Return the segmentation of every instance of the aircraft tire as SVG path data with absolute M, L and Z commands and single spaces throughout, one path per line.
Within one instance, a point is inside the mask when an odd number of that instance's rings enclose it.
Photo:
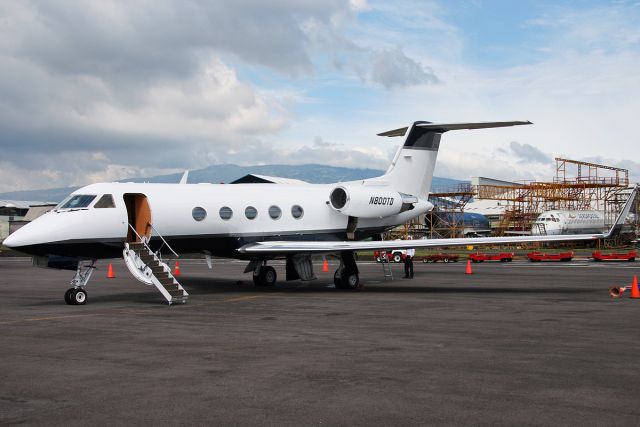
M 348 289 L 352 290 L 357 289 L 360 287 L 359 280 L 359 275 L 356 273 L 352 273 L 346 272 L 344 273 L 343 273 L 341 278 L 342 288 L 344 289 Z
M 70 298 L 72 302 L 72 304 L 77 305 L 82 305 L 86 304 L 87 298 L 87 294 L 85 290 L 80 288 L 76 289 L 72 289 L 74 290 L 70 293 Z
M 258 274 L 253 273 L 253 279 L 255 286 L 264 287 L 276 285 L 275 284 L 277 280 L 277 276 L 276 272 L 274 268 L 270 266 L 264 266 L 260 269 Z
M 64 297 L 65 303 L 68 305 L 72 305 L 74 304 L 72 300 L 71 299 L 71 294 L 74 290 L 74 288 L 70 288 L 65 292 Z
M 263 282 L 265 286 L 273 286 L 276 284 L 277 278 L 277 274 L 275 270 L 272 266 L 266 266 L 261 269 L 262 282 Z

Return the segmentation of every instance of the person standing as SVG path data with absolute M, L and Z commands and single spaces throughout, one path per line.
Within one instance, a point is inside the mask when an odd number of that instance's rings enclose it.
M 408 248 L 406 252 L 404 267 L 405 270 L 405 274 L 404 278 L 411 278 L 411 280 L 414 276 L 413 263 L 413 258 L 415 255 L 415 249 L 413 248 Z

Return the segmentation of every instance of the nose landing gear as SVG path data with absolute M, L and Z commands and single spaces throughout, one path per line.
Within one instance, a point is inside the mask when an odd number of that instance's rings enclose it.
M 78 266 L 74 277 L 70 283 L 73 287 L 67 290 L 64 296 L 65 302 L 69 305 L 82 305 L 86 304 L 87 298 L 87 294 L 84 288 L 87 284 L 95 268 L 95 260 L 93 260 L 90 265 Z

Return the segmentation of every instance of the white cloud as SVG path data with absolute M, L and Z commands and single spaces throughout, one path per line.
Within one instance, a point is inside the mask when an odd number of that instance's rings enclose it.
M 398 142 L 374 137 L 376 132 L 424 119 L 433 121 L 532 120 L 535 126 L 445 134 L 437 174 L 463 179 L 476 175 L 492 175 L 505 179 L 550 179 L 553 174 L 543 157 L 626 159 L 635 180 L 640 176 L 635 160 L 640 158 L 640 130 L 635 124 L 640 98 L 637 71 L 640 67 L 638 7 L 624 1 L 580 10 L 551 6 L 543 16 L 532 17 L 526 30 L 541 29 L 525 50 L 537 53 L 508 68 L 474 64 L 465 56 L 466 30 L 450 23 L 446 2 L 390 2 L 355 0 L 248 2 L 203 1 L 123 2 L 104 0 L 63 4 L 44 2 L 0 2 L 0 190 L 84 183 L 88 180 L 116 179 L 143 168 L 148 173 L 206 166 L 214 162 L 267 163 L 322 161 L 333 165 L 386 167 Z M 317 143 L 301 144 L 319 134 Z

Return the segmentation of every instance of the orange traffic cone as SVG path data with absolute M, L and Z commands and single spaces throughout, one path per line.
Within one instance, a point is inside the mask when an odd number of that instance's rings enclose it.
M 115 273 L 114 275 L 113 267 L 111 263 L 109 263 L 108 267 L 107 278 L 115 278 Z
M 323 264 L 322 271 L 324 272 L 328 272 L 329 270 L 328 265 L 328 261 L 327 263 L 326 257 L 323 262 Z
M 469 275 L 473 274 L 471 265 L 471 261 L 469 260 L 468 260 L 466 268 L 465 274 Z
M 174 270 L 173 275 L 175 277 L 180 276 L 181 274 L 180 266 L 178 261 L 176 261 Z
M 634 275 L 631 292 L 630 298 L 635 299 L 640 299 L 640 290 L 638 286 L 637 276 Z

